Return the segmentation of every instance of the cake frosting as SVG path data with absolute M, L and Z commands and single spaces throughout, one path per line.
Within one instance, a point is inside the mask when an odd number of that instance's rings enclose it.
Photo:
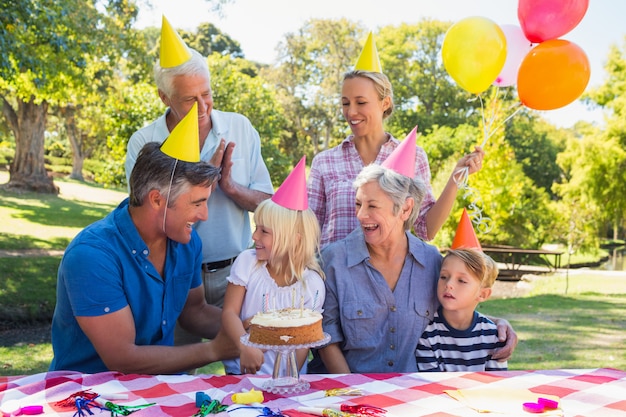
M 318 312 L 310 309 L 290 308 L 258 313 L 251 320 L 249 341 L 255 343 L 269 345 L 295 345 L 306 344 L 319 341 L 324 338 L 321 324 L 322 320 L 322 315 Z

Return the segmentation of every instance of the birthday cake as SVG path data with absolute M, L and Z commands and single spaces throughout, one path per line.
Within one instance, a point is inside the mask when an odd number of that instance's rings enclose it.
M 258 313 L 252 318 L 249 333 L 249 341 L 256 344 L 273 345 L 297 345 L 313 343 L 322 340 L 324 336 L 322 329 L 322 315 L 318 312 L 310 309 L 290 308 L 261 313 Z

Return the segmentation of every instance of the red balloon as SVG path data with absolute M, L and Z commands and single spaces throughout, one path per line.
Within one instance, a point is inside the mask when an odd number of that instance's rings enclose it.
M 532 49 L 523 60 L 519 68 L 517 81 L 518 93 L 520 100 L 526 107 L 537 110 L 553 110 L 564 106 L 576 100 L 584 91 L 590 79 L 590 67 L 588 59 L 584 51 L 577 45 L 569 41 L 557 39 L 543 42 Z
M 518 18 L 522 29 L 527 39 L 533 43 L 540 43 L 544 41 L 559 38 L 574 29 L 582 19 L 588 8 L 589 0 L 519 0 L 518 7 Z

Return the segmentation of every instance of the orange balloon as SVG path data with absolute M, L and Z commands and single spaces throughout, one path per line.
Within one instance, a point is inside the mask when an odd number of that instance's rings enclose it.
M 526 107 L 537 110 L 553 110 L 564 106 L 576 100 L 584 91 L 590 79 L 590 64 L 585 52 L 577 45 L 569 41 L 558 39 L 542 42 L 530 51 L 523 60 L 519 68 L 517 81 L 518 93 L 520 100 Z

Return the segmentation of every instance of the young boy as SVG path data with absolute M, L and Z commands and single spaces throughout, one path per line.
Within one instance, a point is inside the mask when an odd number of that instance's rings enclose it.
M 464 248 L 449 250 L 442 263 L 437 290 L 440 306 L 431 323 L 427 326 L 418 343 L 416 351 L 416 360 L 419 371 L 490 371 L 507 369 L 507 361 L 501 362 L 490 359 L 494 349 L 504 346 L 504 342 L 498 342 L 496 325 L 489 319 L 475 310 L 479 302 L 487 300 L 491 294 L 491 288 L 498 274 L 498 267 L 491 258 L 477 249 Z

